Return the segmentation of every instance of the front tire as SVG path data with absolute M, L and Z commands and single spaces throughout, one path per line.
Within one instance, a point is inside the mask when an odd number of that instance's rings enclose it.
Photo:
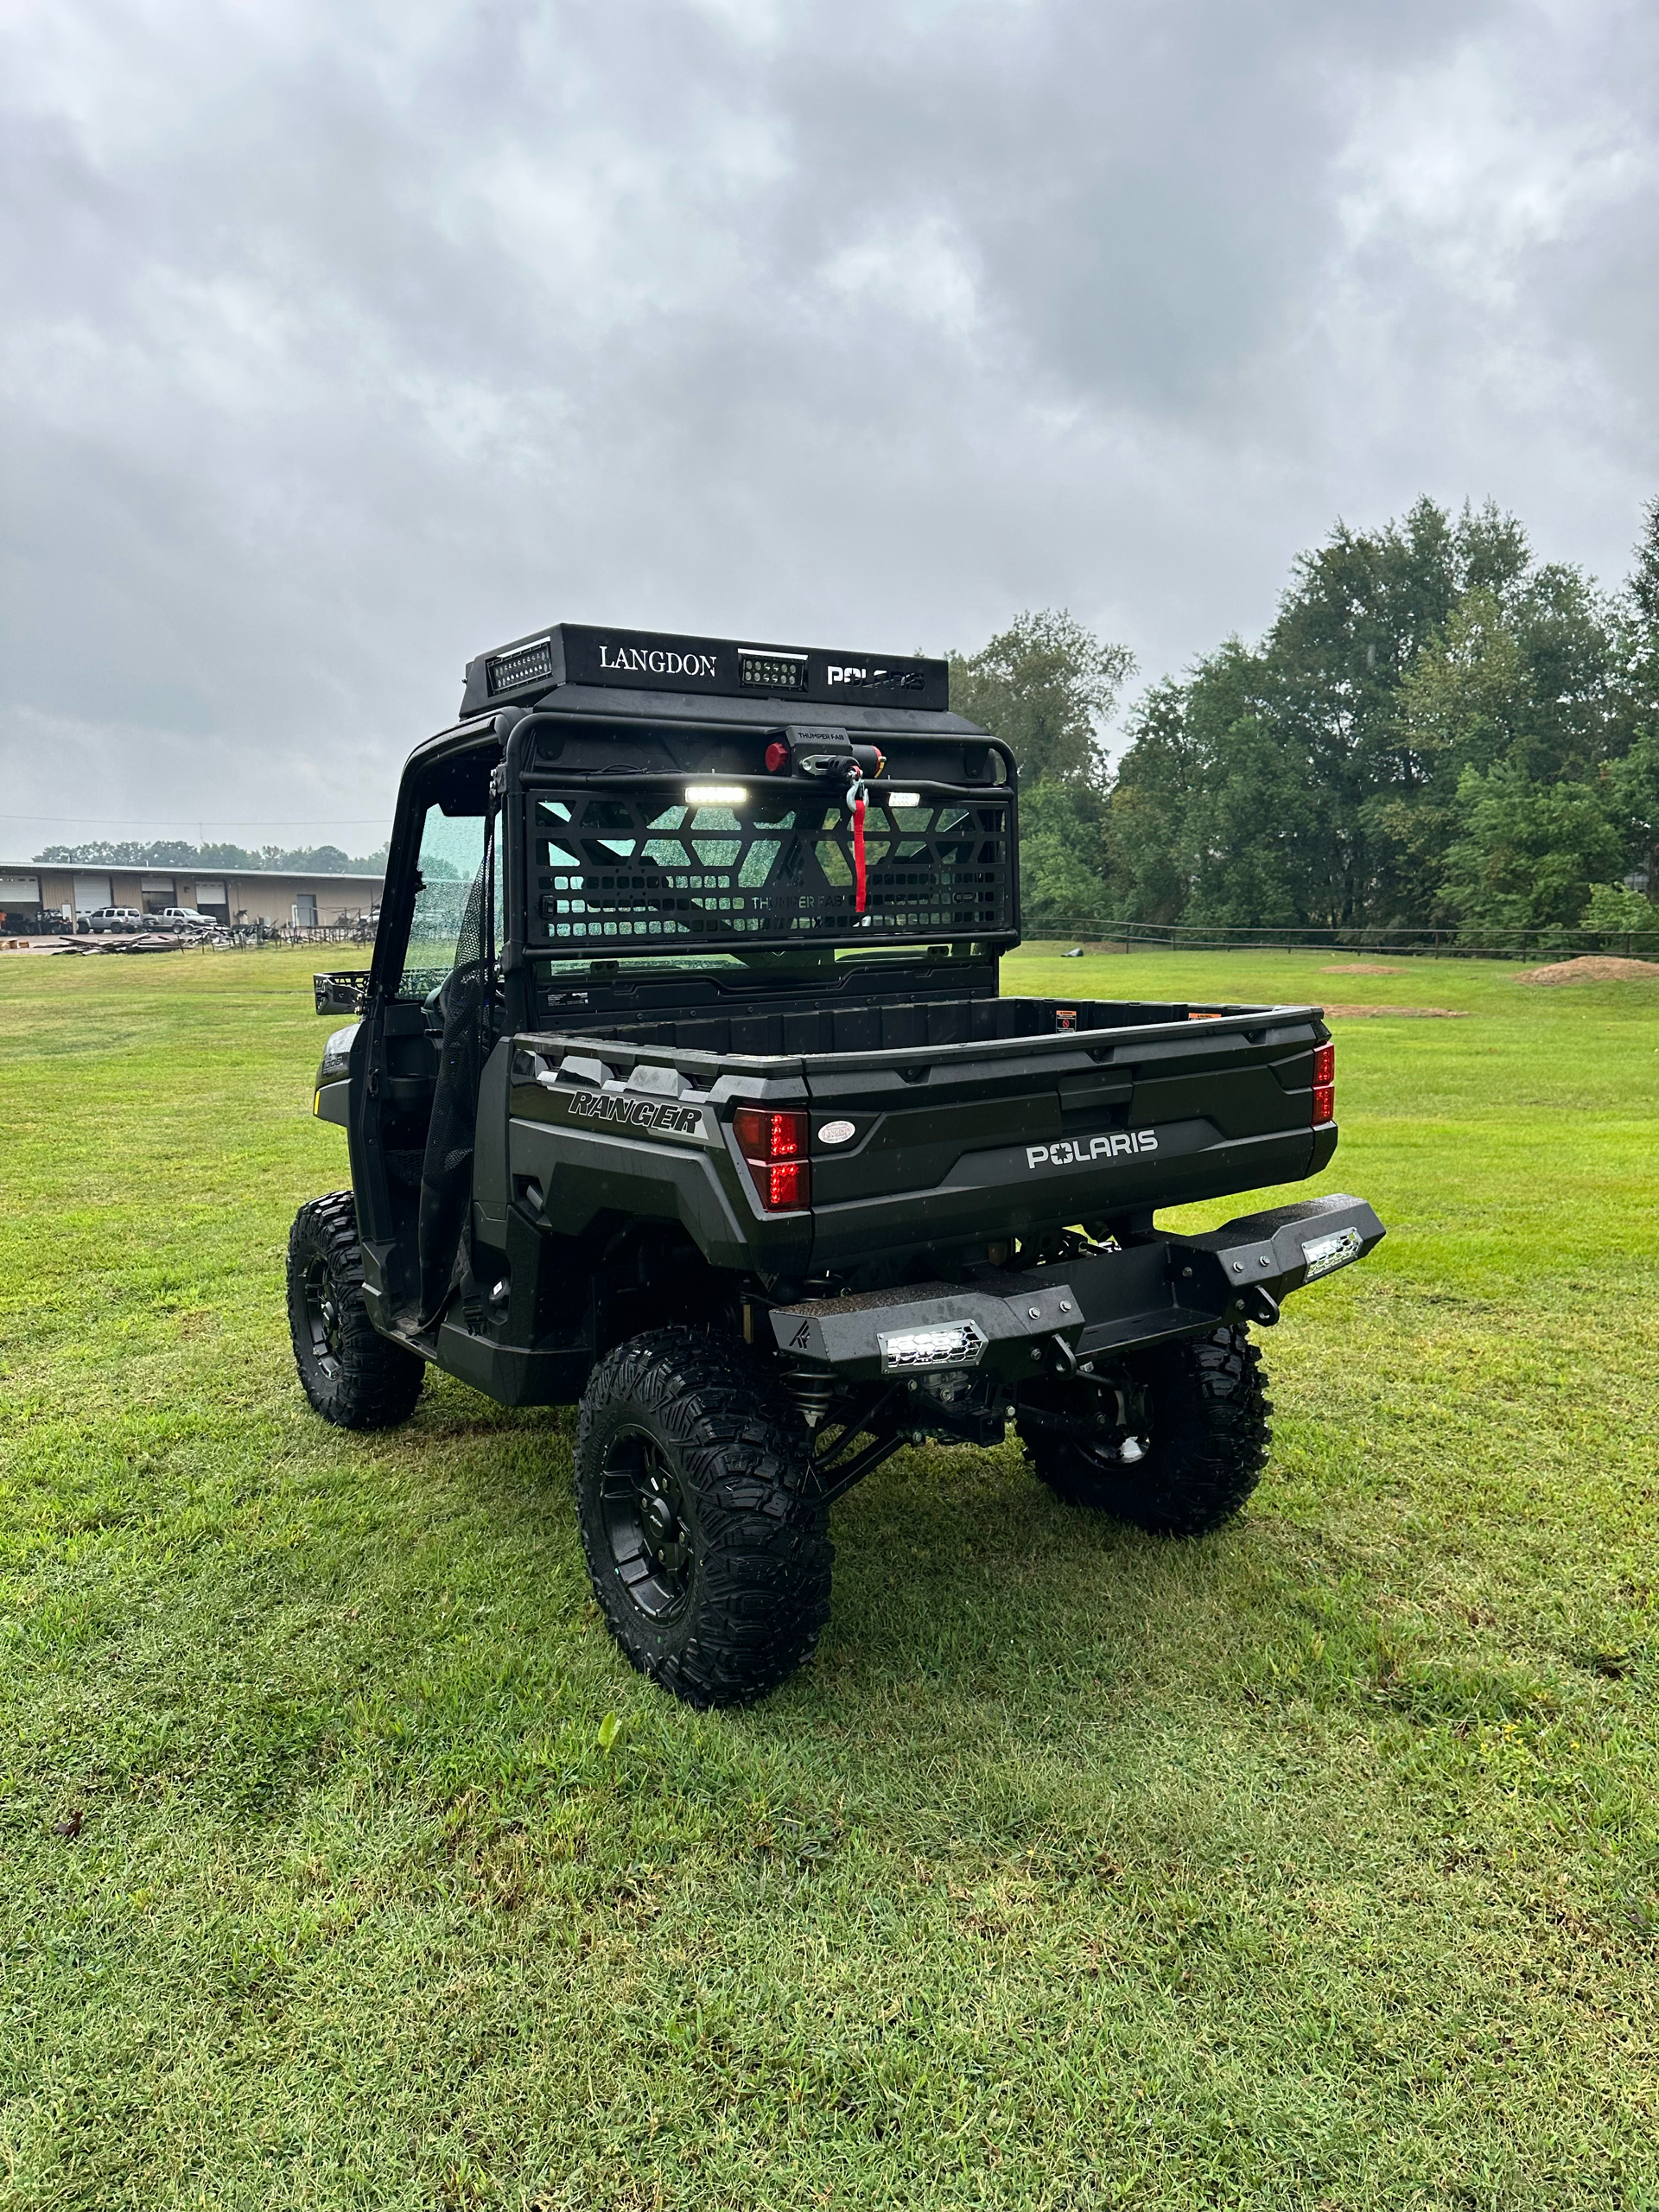
M 371 1321 L 363 1297 L 363 1276 L 353 1196 L 347 1191 L 309 1202 L 300 1209 L 290 1232 L 287 1268 L 287 1298 L 294 1352 L 302 1384 L 314 1409 L 336 1426 L 356 1430 L 380 1429 L 399 1424 L 411 1415 L 423 1384 L 426 1363 L 417 1355 L 382 1336 Z
M 596 1370 L 582 1400 L 575 1461 L 579 1525 L 597 1599 L 618 1642 L 634 1666 L 686 1702 L 697 1707 L 743 1705 L 779 1685 L 810 1656 L 828 1616 L 832 1555 L 825 1510 L 813 1489 L 807 1432 L 768 1371 L 741 1346 L 687 1327 L 669 1327 L 639 1335 L 612 1351 Z
M 1192 1536 L 1213 1531 L 1237 1516 L 1256 1485 L 1268 1455 L 1271 1435 L 1261 1355 L 1241 1326 L 1160 1347 L 1138 1365 L 1146 1412 L 1146 1433 L 1125 1440 L 1139 1448 L 1139 1457 L 1120 1446 L 1096 1446 L 1032 1425 L 1020 1429 L 1027 1456 L 1039 1477 L 1067 1503 L 1103 1512 L 1155 1535 Z

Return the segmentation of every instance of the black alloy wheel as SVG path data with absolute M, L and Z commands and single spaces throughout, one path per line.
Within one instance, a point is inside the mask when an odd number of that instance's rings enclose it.
M 1160 1346 L 1136 1360 L 1136 1419 L 1130 1431 L 1098 1445 L 1031 1423 L 1019 1427 L 1027 1458 L 1038 1477 L 1065 1503 L 1102 1512 L 1156 1535 L 1192 1536 L 1218 1529 L 1237 1515 L 1255 1487 L 1269 1453 L 1271 1409 L 1258 1351 L 1241 1325 Z
M 302 1272 L 301 1292 L 312 1351 L 320 1371 L 327 1376 L 337 1373 L 340 1363 L 343 1338 L 340 1303 L 321 1253 L 314 1251 Z
M 781 1684 L 810 1655 L 828 1616 L 832 1555 L 825 1510 L 811 1470 L 810 1434 L 772 1371 L 741 1342 L 685 1325 L 646 1332 L 615 1348 L 595 1369 L 582 1397 L 575 1458 L 578 1521 L 597 1602 L 631 1663 L 678 1697 L 698 1707 L 743 1704 Z
M 658 1440 L 643 1429 L 626 1426 L 613 1432 L 601 1471 L 601 1515 L 617 1575 L 634 1605 L 652 1620 L 661 1622 L 672 1618 L 686 1605 L 698 1539 L 687 1500 L 674 1471 Z
M 348 1191 L 309 1202 L 300 1209 L 290 1232 L 287 1272 L 287 1300 L 294 1355 L 300 1379 L 313 1408 L 336 1426 L 359 1430 L 390 1427 L 409 1418 L 422 1392 L 426 1364 L 417 1354 L 381 1335 L 372 1324 L 364 1300 L 362 1262 L 353 1194 Z

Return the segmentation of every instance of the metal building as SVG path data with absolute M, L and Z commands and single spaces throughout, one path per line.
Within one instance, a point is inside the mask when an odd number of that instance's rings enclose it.
M 0 930 L 18 934 L 112 905 L 159 916 L 168 908 L 193 908 L 225 925 L 256 922 L 305 928 L 336 926 L 371 917 L 378 908 L 384 877 L 378 874 L 330 874 L 291 871 L 173 869 L 129 867 L 75 868 L 33 861 L 0 864 Z

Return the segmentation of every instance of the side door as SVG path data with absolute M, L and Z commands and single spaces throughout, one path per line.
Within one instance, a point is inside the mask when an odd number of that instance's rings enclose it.
M 469 1149 L 475 1096 L 461 1102 L 463 1143 L 455 1143 L 454 1080 L 445 1103 L 446 1046 L 455 1043 L 452 986 L 463 973 L 475 979 L 492 936 L 484 914 L 488 838 L 488 771 L 499 753 L 485 759 L 448 762 L 416 797 L 415 816 L 396 843 L 391 868 L 403 880 L 389 880 L 365 1019 L 353 1050 L 349 1129 L 354 1185 L 371 1307 L 379 1325 L 411 1332 L 432 1301 L 430 1282 L 423 1287 L 423 1248 L 453 1227 L 447 1216 L 434 1222 L 433 1151 L 435 1109 L 448 1110 L 437 1169 L 465 1182 L 470 1169 L 452 1155 Z M 470 1065 L 448 1071 L 466 1084 L 476 1081 Z

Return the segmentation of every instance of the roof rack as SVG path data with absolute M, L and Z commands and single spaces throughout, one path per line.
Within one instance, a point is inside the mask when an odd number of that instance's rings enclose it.
M 825 704 L 895 707 L 933 712 L 948 711 L 948 663 L 941 659 L 772 645 L 605 628 L 565 622 L 511 641 L 468 662 L 461 708 L 463 716 L 526 702 L 565 686 L 576 685 Z

